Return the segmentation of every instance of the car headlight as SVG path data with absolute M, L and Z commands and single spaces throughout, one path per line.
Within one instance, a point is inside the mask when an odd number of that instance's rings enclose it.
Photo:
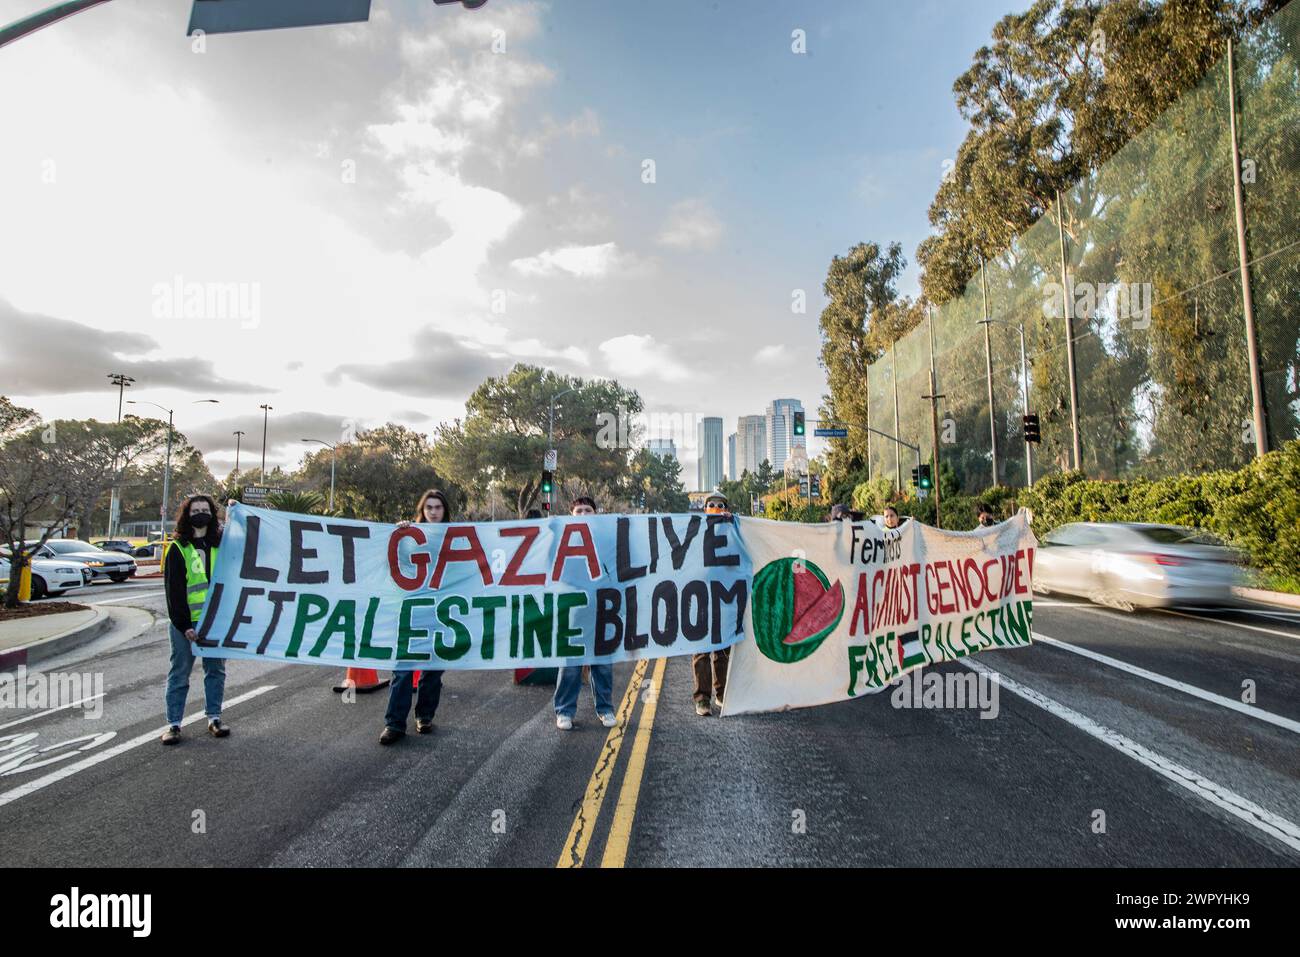
M 93 560 L 86 563 L 91 567 L 103 567 L 105 564 L 105 562 L 97 560 Z

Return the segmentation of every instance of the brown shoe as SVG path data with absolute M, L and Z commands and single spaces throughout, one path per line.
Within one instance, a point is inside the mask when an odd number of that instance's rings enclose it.
M 179 726 L 173 725 L 168 728 L 162 735 L 160 739 L 162 744 L 167 745 L 171 745 L 178 744 L 181 739 L 181 732 Z
M 383 745 L 389 745 L 395 743 L 405 736 L 405 732 L 401 730 L 386 727 L 379 738 L 379 742 Z
M 434 724 L 432 720 L 426 721 L 417 719 L 416 724 L 416 731 L 420 734 L 429 734 L 433 732 L 434 728 Z
M 220 719 L 216 718 L 209 721 L 207 727 L 208 733 L 217 738 L 224 738 L 230 734 L 230 728 L 224 725 Z

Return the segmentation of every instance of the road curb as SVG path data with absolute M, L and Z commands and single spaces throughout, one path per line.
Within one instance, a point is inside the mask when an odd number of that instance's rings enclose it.
M 1262 603 L 1300 610 L 1300 595 L 1294 595 L 1286 593 L 1246 587 L 1233 587 L 1232 592 L 1239 597 Z
M 88 622 L 64 632 L 0 653 L 0 671 L 14 669 L 20 666 L 29 666 L 73 649 L 99 637 L 111 627 L 113 620 L 108 609 L 91 605 L 96 616 Z

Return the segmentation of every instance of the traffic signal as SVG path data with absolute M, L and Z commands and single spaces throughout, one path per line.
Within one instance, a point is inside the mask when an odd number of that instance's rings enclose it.
M 803 436 L 806 434 L 805 415 L 804 411 L 794 411 L 793 435 L 798 436 Z
M 541 490 L 544 495 L 549 496 L 553 490 L 553 472 L 549 470 L 542 470 Z
M 811 493 L 813 497 L 821 498 L 821 481 L 819 473 L 811 476 Z
M 919 468 L 919 480 L 916 486 L 921 489 L 929 489 L 933 488 L 931 466 L 928 464 L 922 464 Z
M 1024 437 L 1026 442 L 1035 443 L 1041 443 L 1040 421 L 1039 416 L 1035 413 L 1031 413 L 1023 416 Z
M 915 467 L 911 469 L 911 482 L 914 487 L 919 487 L 920 479 L 920 475 L 919 468 Z

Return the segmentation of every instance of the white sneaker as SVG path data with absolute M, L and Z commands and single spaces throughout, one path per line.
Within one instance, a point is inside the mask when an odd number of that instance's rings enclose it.
M 617 725 L 618 720 L 615 714 L 611 713 L 597 715 L 602 725 L 607 728 L 611 728 Z
M 558 729 L 567 731 L 573 729 L 573 721 L 571 717 L 562 715 L 557 715 L 556 721 L 556 725 Z

